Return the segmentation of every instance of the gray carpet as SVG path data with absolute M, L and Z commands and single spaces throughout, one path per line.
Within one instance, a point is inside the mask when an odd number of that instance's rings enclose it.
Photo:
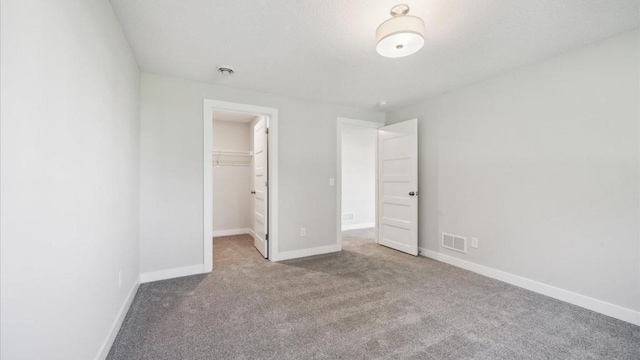
M 345 232 L 344 249 L 341 253 L 276 263 L 261 259 L 248 236 L 222 237 L 214 240 L 214 271 L 210 274 L 149 283 L 141 286 L 109 355 L 110 359 L 453 359 L 640 359 L 640 328 L 636 326 L 423 257 L 414 257 L 374 244 L 371 230 Z

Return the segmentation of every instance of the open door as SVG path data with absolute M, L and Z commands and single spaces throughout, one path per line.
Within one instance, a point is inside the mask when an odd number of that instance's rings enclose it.
M 251 191 L 254 195 L 254 245 L 264 258 L 268 258 L 268 158 L 267 154 L 268 144 L 268 135 L 267 118 L 263 117 L 254 125 L 254 191 Z
M 418 255 L 418 158 L 417 119 L 410 120 L 379 128 L 378 135 L 378 198 L 379 203 L 378 222 L 378 238 L 379 244 L 414 255 Z

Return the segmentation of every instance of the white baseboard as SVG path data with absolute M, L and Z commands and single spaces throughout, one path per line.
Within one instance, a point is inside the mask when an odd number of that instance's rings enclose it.
M 285 260 L 301 258 L 311 256 L 324 254 L 336 252 L 340 251 L 336 243 L 333 245 L 325 246 L 293 251 L 281 252 L 271 261 L 281 261 Z
M 370 228 L 374 228 L 376 225 L 375 221 L 371 223 L 367 223 L 351 224 L 342 224 L 341 229 L 343 231 L 361 229 Z
M 125 301 L 121 307 L 112 325 L 108 336 L 103 343 L 97 354 L 95 358 L 97 360 L 102 360 L 106 359 L 116 337 L 126 316 L 135 296 L 140 284 L 139 279 L 136 280 Z
M 421 255 L 495 279 L 516 286 L 538 293 L 578 306 L 636 325 L 640 325 L 640 312 L 569 291 L 502 271 L 474 263 L 441 253 L 429 250 L 425 248 L 419 248 Z
M 229 236 L 247 234 L 251 234 L 252 230 L 248 228 L 241 228 L 237 229 L 233 229 L 223 230 L 212 231 L 212 237 Z
M 180 277 L 201 274 L 208 272 L 204 270 L 204 265 L 202 264 L 190 266 L 175 268 L 144 273 L 140 274 L 140 282 L 145 283 L 162 280 L 165 280 Z

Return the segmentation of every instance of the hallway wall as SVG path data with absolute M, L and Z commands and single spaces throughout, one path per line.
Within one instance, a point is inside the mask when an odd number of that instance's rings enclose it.
M 375 227 L 376 205 L 376 191 L 377 147 L 378 133 L 377 129 L 354 126 L 342 125 L 342 162 L 342 214 L 353 214 L 353 221 L 342 219 L 342 230 L 347 230 L 371 227 Z

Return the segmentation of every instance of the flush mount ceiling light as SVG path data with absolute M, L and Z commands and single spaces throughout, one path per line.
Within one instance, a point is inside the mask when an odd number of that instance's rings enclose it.
M 415 53 L 423 47 L 424 43 L 424 21 L 418 17 L 407 15 L 409 11 L 409 5 L 401 4 L 393 7 L 390 12 L 393 17 L 387 20 L 378 26 L 376 33 L 377 44 L 376 49 L 379 54 L 385 57 L 394 58 L 404 57 Z
M 224 76 L 230 76 L 234 74 L 234 70 L 230 67 L 224 66 L 222 66 L 218 68 L 218 71 Z

